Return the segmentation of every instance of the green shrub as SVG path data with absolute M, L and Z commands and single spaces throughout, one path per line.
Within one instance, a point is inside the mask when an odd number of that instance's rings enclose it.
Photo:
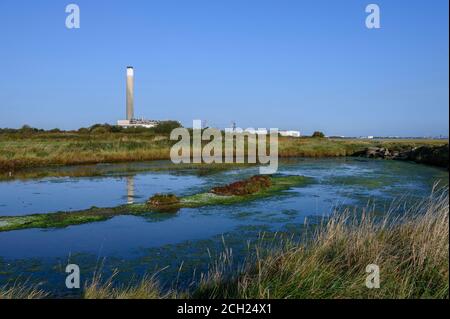
M 172 131 L 172 130 L 183 126 L 177 121 L 160 121 L 157 126 L 153 128 L 155 133 L 158 134 L 162 134 L 169 135 Z
M 319 131 L 315 131 L 312 136 L 312 137 L 317 138 L 324 138 L 325 136 L 325 134 L 324 133 Z

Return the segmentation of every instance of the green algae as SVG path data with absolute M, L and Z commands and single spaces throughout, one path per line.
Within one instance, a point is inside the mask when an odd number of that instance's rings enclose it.
M 138 203 L 106 208 L 91 207 L 85 210 L 72 211 L 64 212 L 66 211 L 44 214 L 39 214 L 20 216 L 0 216 L 0 232 L 24 229 L 37 228 L 61 228 L 73 225 L 104 221 L 116 216 L 123 215 L 143 215 L 147 213 L 161 213 L 160 207 L 155 207 L 147 203 Z M 196 208 L 215 205 L 229 205 L 256 200 L 273 196 L 282 193 L 290 188 L 304 186 L 311 183 L 313 179 L 302 176 L 276 176 L 271 178 L 272 185 L 255 193 L 242 196 L 235 195 L 225 196 L 214 194 L 209 192 L 196 194 L 191 196 L 181 197 L 179 202 L 165 208 L 169 214 L 175 212 L 182 208 Z

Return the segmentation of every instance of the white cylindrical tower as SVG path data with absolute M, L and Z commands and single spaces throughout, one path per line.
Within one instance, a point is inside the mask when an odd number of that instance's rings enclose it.
M 134 119 L 134 71 L 133 67 L 127 67 L 127 71 L 126 90 L 126 119 L 129 121 L 133 119 Z

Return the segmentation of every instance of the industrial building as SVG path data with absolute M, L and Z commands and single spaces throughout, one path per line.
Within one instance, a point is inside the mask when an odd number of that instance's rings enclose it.
M 119 120 L 117 123 L 118 126 L 127 127 L 142 127 L 149 128 L 154 127 L 160 122 L 153 120 L 147 120 L 143 118 L 135 118 L 134 113 L 134 67 L 128 66 L 126 73 L 126 120 Z
M 301 137 L 301 135 L 300 131 L 290 130 L 286 130 L 288 131 L 279 131 L 279 134 L 284 137 Z

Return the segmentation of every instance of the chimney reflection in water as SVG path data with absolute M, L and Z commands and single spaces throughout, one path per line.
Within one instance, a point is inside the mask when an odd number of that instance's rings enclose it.
M 134 176 L 127 176 L 127 203 L 129 204 L 133 204 L 134 202 Z

